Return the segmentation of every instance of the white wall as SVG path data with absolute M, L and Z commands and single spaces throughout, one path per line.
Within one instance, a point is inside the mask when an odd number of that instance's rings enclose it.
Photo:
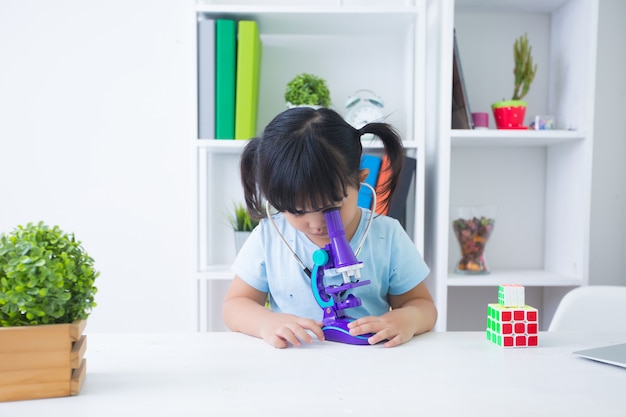
M 626 285 L 626 130 L 624 126 L 624 104 L 626 100 L 626 49 L 623 44 L 626 34 L 624 22 L 626 18 L 626 3 L 622 0 L 600 0 L 599 17 L 596 97 L 592 191 L 590 243 L 590 283 L 595 284 Z
M 194 329 L 195 318 L 192 273 L 193 230 L 192 155 L 189 142 L 193 135 L 193 17 L 190 0 L 118 0 L 96 1 L 62 0 L 0 0 L 0 231 L 11 231 L 16 225 L 40 219 L 76 233 L 102 273 L 98 282 L 97 306 L 90 318 L 89 331 L 178 331 Z M 625 101 L 626 55 L 622 42 L 626 35 L 622 22 L 626 16 L 626 3 L 620 0 L 601 0 L 600 9 L 591 234 L 591 284 L 626 284 L 626 202 L 626 137 L 621 122 L 625 116 L 619 105 Z
M 0 231 L 8 232 L 18 224 L 41 220 L 75 234 L 95 261 L 99 271 L 97 303 L 88 324 L 89 331 L 175 330 L 194 330 L 194 306 L 191 289 L 192 245 L 192 157 L 189 144 L 193 134 L 192 115 L 193 98 L 191 16 L 190 1 L 164 0 L 118 0 L 96 1 L 64 0 L 0 0 Z

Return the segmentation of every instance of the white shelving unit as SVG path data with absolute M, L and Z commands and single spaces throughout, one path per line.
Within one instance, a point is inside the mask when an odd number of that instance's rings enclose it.
M 592 146 L 593 136 L 595 66 L 598 0 L 549 0 L 509 1 L 479 0 L 439 1 L 428 1 L 428 102 L 438 104 L 427 108 L 426 178 L 426 258 L 432 270 L 429 283 L 439 310 L 438 330 L 482 330 L 485 325 L 486 303 L 497 300 L 497 284 L 518 283 L 526 286 L 527 303 L 540 309 L 540 327 L 546 329 L 562 295 L 574 286 L 588 285 Z M 450 123 L 453 33 L 455 28 L 471 110 L 490 112 L 490 103 L 511 95 L 513 88 L 513 41 L 526 31 L 533 49 L 533 55 L 539 69 L 528 97 L 527 124 L 537 115 L 552 115 L 556 118 L 557 131 L 503 131 L 494 129 L 492 116 L 490 130 L 451 130 Z M 496 205 L 498 209 L 494 231 L 486 247 L 486 260 L 492 272 L 488 275 L 472 276 L 451 273 L 460 257 L 459 245 L 451 230 L 450 208 L 458 205 Z
M 277 114 L 285 109 L 283 94 L 287 82 L 298 73 L 307 72 L 326 78 L 331 92 L 332 107 L 343 115 L 345 100 L 356 91 L 365 88 L 372 90 L 384 101 L 388 116 L 387 121 L 395 126 L 403 137 L 408 155 L 417 158 L 416 180 L 408 204 L 407 229 L 419 250 L 424 253 L 425 136 L 426 40 L 426 10 L 424 1 L 391 0 L 384 2 L 353 0 L 314 0 L 294 2 L 280 0 L 258 1 L 197 1 L 194 19 L 209 18 L 251 19 L 258 22 L 262 45 L 260 96 L 257 132 L 261 133 L 264 126 Z M 197 134 L 191 143 L 196 162 L 197 211 L 195 268 L 198 285 L 198 331 L 220 329 L 221 295 L 217 287 L 230 279 L 229 266 L 235 258 L 234 240 L 226 216 L 234 202 L 244 201 L 238 167 L 240 154 L 246 141 L 197 139 Z M 380 152 L 380 144 L 368 142 L 364 144 L 366 152 Z

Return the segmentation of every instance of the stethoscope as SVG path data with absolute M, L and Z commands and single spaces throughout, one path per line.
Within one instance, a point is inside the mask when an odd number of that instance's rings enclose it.
M 285 246 L 289 249 L 293 257 L 306 275 L 311 278 L 312 274 L 311 270 L 304 263 L 284 237 L 278 228 L 274 221 L 270 211 L 270 204 L 266 199 L 265 204 L 266 216 Z M 355 252 L 356 257 L 360 253 L 370 229 L 371 224 L 374 217 L 376 204 L 377 204 L 377 198 L 375 190 L 372 186 L 366 183 L 360 183 L 371 190 L 373 198 L 372 199 L 370 214 L 364 233 Z

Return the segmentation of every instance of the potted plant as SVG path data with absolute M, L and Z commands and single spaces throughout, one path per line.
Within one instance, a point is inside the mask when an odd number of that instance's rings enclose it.
M 325 80 L 315 75 L 306 73 L 302 73 L 295 76 L 287 85 L 284 97 L 289 108 L 298 106 L 325 107 L 329 107 L 331 103 L 330 93 Z
M 86 349 L 86 336 L 82 334 L 91 310 L 95 305 L 94 296 L 97 291 L 94 283 L 99 274 L 94 268 L 94 262 L 73 235 L 64 233 L 58 226 L 48 227 L 42 222 L 17 227 L 14 231 L 0 236 L 0 357 L 0 401 L 56 397 L 78 394 L 86 371 L 83 356 Z
M 233 228 L 235 239 L 235 247 L 237 253 L 240 249 L 241 248 L 253 229 L 258 225 L 258 220 L 252 218 L 244 205 L 240 203 L 235 203 L 233 206 L 233 211 L 229 218 L 229 222 Z
M 511 100 L 504 100 L 492 104 L 492 109 L 496 123 L 497 129 L 527 129 L 523 125 L 526 109 L 526 102 L 522 100 L 527 94 L 534 79 L 537 69 L 537 65 L 533 63 L 532 52 L 532 48 L 529 43 L 526 33 L 515 40 L 513 51 L 514 51 L 514 90 Z

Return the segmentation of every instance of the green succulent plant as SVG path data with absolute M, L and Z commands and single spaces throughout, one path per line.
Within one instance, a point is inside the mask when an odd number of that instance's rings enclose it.
M 527 94 L 534 79 L 537 69 L 537 65 L 533 63 L 532 52 L 532 48 L 529 44 L 526 32 L 525 34 L 516 39 L 514 45 L 514 57 L 515 65 L 514 70 L 515 82 L 512 100 L 521 100 Z
M 17 226 L 13 232 L 0 235 L 0 325 L 5 327 L 30 325 L 70 323 L 79 319 L 86 319 L 95 305 L 94 296 L 97 291 L 93 281 L 100 275 L 94 268 L 94 262 L 73 235 L 64 233 L 58 226 L 50 227 L 40 222 L 36 224 L 29 223 L 25 226 Z
M 258 221 L 250 216 L 249 212 L 243 204 L 239 203 L 235 203 L 233 206 L 233 212 L 228 218 L 229 222 L 231 225 L 234 231 L 251 231 L 258 225 Z
M 330 93 L 326 83 L 326 80 L 315 75 L 306 73 L 302 73 L 295 76 L 287 85 L 284 97 L 286 101 L 292 105 L 313 105 L 325 107 L 329 107 L 331 103 Z

